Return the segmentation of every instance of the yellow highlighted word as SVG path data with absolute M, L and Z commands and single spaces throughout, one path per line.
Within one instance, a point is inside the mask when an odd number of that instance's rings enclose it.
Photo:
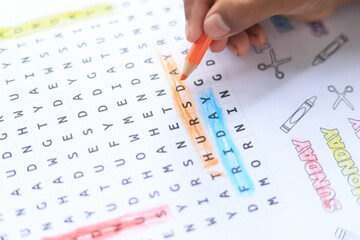
M 77 22 L 85 20 L 92 18 L 103 16 L 112 13 L 115 8 L 112 4 L 101 4 L 90 7 L 85 8 L 79 11 L 76 11 L 65 13 L 53 15 L 37 19 L 27 22 L 15 27 L 0 28 L 0 41 L 8 39 L 18 38 L 22 37 L 38 32 L 53 28 L 60 27 L 76 23 Z

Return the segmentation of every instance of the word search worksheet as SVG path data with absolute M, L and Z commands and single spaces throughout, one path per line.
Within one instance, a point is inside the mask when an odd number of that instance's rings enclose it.
M 246 56 L 236 57 L 227 50 L 221 53 L 207 52 L 202 62 L 186 81 L 179 80 L 185 57 L 191 45 L 185 38 L 183 0 L 37 1 L 4 1 L 0 15 L 0 240 L 34 239 L 49 240 L 120 239 L 143 240 L 172 239 L 327 239 L 360 240 L 360 30 L 360 4 L 353 4 L 340 9 L 323 21 L 304 23 L 274 15 L 261 23 L 268 35 L 267 43 L 261 47 L 252 46 Z

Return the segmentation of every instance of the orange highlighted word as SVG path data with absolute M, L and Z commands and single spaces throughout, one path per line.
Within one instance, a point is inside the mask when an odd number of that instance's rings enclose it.
M 170 85 L 172 92 L 174 103 L 176 110 L 184 125 L 189 135 L 190 139 L 200 158 L 203 163 L 205 168 L 211 167 L 219 163 L 219 160 L 213 147 L 210 140 L 207 135 L 205 129 L 203 125 L 200 121 L 200 117 L 198 115 L 199 111 L 196 106 L 190 90 L 185 81 L 180 81 L 180 74 L 177 66 L 175 62 L 171 56 L 163 56 L 159 55 L 160 59 Z

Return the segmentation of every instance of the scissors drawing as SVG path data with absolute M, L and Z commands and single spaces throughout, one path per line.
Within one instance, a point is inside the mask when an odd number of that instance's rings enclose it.
M 333 109 L 335 110 L 338 106 L 341 101 L 343 101 L 350 109 L 354 110 L 354 106 L 351 104 L 349 100 L 345 98 L 346 93 L 350 93 L 353 92 L 353 87 L 351 86 L 346 86 L 343 92 L 341 93 L 339 93 L 335 87 L 331 85 L 327 87 L 330 92 L 335 92 L 337 94 L 338 98 L 336 100 L 333 105 Z
M 258 69 L 262 71 L 263 71 L 271 67 L 273 67 L 275 70 L 275 76 L 279 79 L 280 79 L 284 78 L 285 74 L 283 72 L 279 71 L 278 67 L 281 65 L 291 61 L 291 59 L 290 57 L 285 59 L 280 59 L 282 60 L 277 61 L 275 57 L 274 50 L 272 49 L 271 48 L 270 53 L 271 63 L 269 64 L 260 63 L 258 66 Z

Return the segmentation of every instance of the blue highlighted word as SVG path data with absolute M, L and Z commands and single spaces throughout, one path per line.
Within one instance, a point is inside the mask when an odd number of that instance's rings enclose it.
M 226 126 L 222 110 L 218 105 L 212 90 L 210 88 L 209 91 L 200 93 L 197 98 L 198 102 L 198 106 L 200 107 L 201 114 L 207 125 L 210 129 L 212 135 L 215 140 L 216 144 L 220 157 L 222 163 L 231 181 L 240 193 L 254 193 L 254 185 L 251 179 L 247 173 L 243 163 L 242 158 L 239 152 L 237 147 L 236 147 Z

